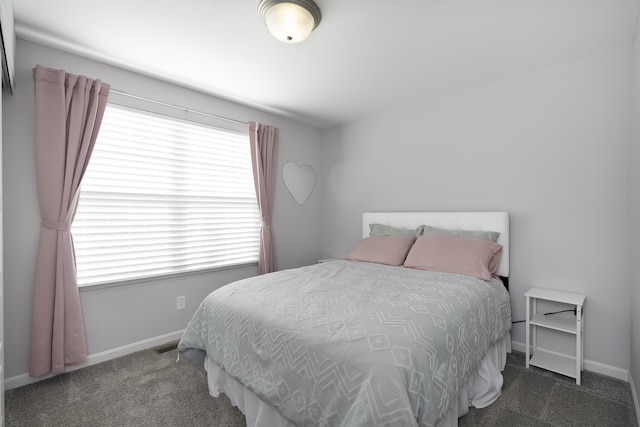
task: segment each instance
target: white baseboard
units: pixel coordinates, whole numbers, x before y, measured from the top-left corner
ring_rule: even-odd
[[[611,377],[628,382],[630,374],[628,370],[623,369],[593,361],[585,359],[583,361],[585,370],[593,372]],[[525,343],[512,341],[512,348],[517,351],[524,352],[526,351],[526,347]],[[566,356],[550,350],[545,349],[538,347],[542,351],[557,354],[562,356]]]
[[[640,425],[640,403],[639,399],[633,379],[632,375],[630,373],[629,376],[629,381],[635,406],[635,411],[638,425]]]
[[[166,334],[105,351],[89,355],[86,361],[82,363],[67,366],[65,372],[70,372],[78,369],[97,364],[136,352],[145,350],[179,340],[183,334],[184,330]],[[5,379],[5,390],[10,390],[22,386],[40,381],[55,376],[51,374],[39,377],[32,377],[27,373],[25,373]]]

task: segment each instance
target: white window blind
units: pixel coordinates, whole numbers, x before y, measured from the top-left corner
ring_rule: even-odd
[[[79,286],[121,281],[256,262],[258,258],[260,220],[253,180],[248,135],[134,109],[108,104],[91,159],[82,183],[79,204],[72,228],[76,253]]]

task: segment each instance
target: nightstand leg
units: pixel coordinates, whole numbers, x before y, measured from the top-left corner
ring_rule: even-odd
[[[534,354],[537,348],[537,326],[533,325],[532,336],[532,351]],[[537,312],[537,298],[534,298],[532,302],[533,305],[532,312],[534,316]]]
[[[529,325],[530,319],[530,297],[527,296],[526,299],[526,350],[525,348],[526,356],[525,358],[526,362],[526,366],[527,370],[529,368],[530,348],[530,323]]]
[[[581,328],[580,332],[581,336],[581,370],[584,370],[584,319],[582,313],[582,306],[580,306],[581,315],[580,316]]]
[[[576,307],[576,323],[577,321],[576,330],[576,384],[579,385],[581,384],[581,373],[583,361],[582,351],[583,347],[582,326],[582,306],[578,305]]]

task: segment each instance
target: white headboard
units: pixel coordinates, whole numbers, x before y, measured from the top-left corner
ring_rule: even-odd
[[[375,223],[405,228],[415,228],[421,225],[428,225],[442,228],[471,230],[494,231],[501,233],[497,242],[503,246],[501,262],[496,274],[505,277],[509,277],[509,217],[507,212],[364,212],[362,225],[363,237],[368,237],[370,233],[369,225]]]

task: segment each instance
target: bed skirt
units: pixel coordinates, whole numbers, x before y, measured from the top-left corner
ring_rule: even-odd
[[[469,412],[469,407],[484,408],[491,404],[500,397],[503,383],[502,372],[506,364],[507,353],[511,353],[511,339],[509,331],[500,341],[491,346],[481,361],[477,370],[462,389],[456,404],[449,412],[446,418],[437,423],[437,427],[458,427],[458,418],[465,415]],[[214,362],[207,357],[203,363],[207,372],[209,393],[214,397],[218,397],[220,393],[226,394],[233,405],[237,407],[245,414],[248,427],[268,426],[273,427],[295,427],[295,425],[283,417],[274,409],[260,399],[252,392],[230,376]]]

